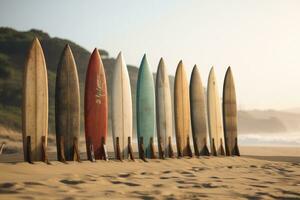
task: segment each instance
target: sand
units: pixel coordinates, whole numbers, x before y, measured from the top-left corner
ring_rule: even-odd
[[[52,165],[47,165],[43,163],[36,163],[33,165],[23,162],[17,163],[0,163],[0,199],[104,199],[219,199],[262,199],[260,198],[277,199],[287,198],[294,199],[300,199],[300,162],[278,162],[255,159],[241,156],[243,157],[212,157],[173,159],[161,160],[150,160],[146,163],[140,160],[132,161],[97,161],[95,164],[85,160],[82,163],[72,162],[65,164],[55,161],[51,161]]]
[[[54,136],[50,135],[48,148],[51,165],[38,162],[33,165],[23,162],[22,146],[20,134],[14,131],[6,131],[0,127],[1,135],[1,142],[6,142],[7,146],[0,157],[0,199],[60,199],[64,200],[83,199],[300,199],[300,147],[240,147],[242,157],[210,157],[156,160],[150,160],[146,163],[140,160],[123,162],[112,160],[93,163],[84,160],[82,163],[72,162],[65,164],[56,161],[55,144]],[[81,154],[83,161],[86,156],[84,141],[81,137]],[[112,152],[112,146],[108,146],[108,150]]]

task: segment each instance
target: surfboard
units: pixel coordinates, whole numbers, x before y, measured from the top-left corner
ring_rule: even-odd
[[[190,131],[190,107],[189,102],[190,104],[189,95],[189,91],[187,78],[184,66],[182,62],[183,61],[180,61],[177,67],[175,78],[174,93],[174,101],[175,123],[176,138],[177,146],[177,152],[181,152],[183,157],[188,155],[188,139]]]
[[[229,155],[239,155],[239,151],[237,141],[237,108],[236,97],[235,86],[232,71],[230,67],[228,67],[225,77],[224,81],[223,90],[223,100],[222,104],[223,112],[223,118],[224,130],[225,140],[226,154]]]
[[[27,152],[27,136],[30,136],[31,158],[32,161],[42,161],[42,136],[45,136],[45,144],[47,148],[48,124],[48,85],[47,72],[45,60],[42,48],[38,39],[36,37],[32,43],[27,56],[27,60],[25,65],[23,83],[23,97],[22,120],[22,127],[23,145],[24,159],[26,162]]]
[[[143,141],[145,152],[146,157],[150,158],[151,154],[150,143],[150,137],[154,138],[155,128],[155,94],[153,78],[152,74],[145,55],[144,54],[142,61],[140,65],[138,76],[136,97],[137,127],[137,131],[138,141],[140,144],[140,138],[143,137]]]
[[[191,119],[192,131],[194,148],[196,156],[205,155],[209,155],[209,152],[207,146],[207,142],[206,142],[208,138],[207,128],[205,100],[204,89],[201,78],[199,68],[195,65],[192,72],[190,83],[190,101]]]
[[[212,67],[209,74],[207,90],[207,97],[208,119],[208,123],[210,139],[211,153],[214,155],[223,155],[225,154],[224,143],[224,138],[222,120],[222,116],[221,109],[220,100],[218,92],[217,80],[216,79],[214,68]]]
[[[85,132],[87,152],[89,152],[89,144],[92,144],[94,153],[96,159],[100,159],[104,152],[101,145],[102,141],[106,143],[108,128],[108,104],[107,89],[105,72],[104,68],[98,49],[95,49],[92,54],[90,58],[86,75],[85,88],[85,99],[84,103],[85,121]]]
[[[161,58],[159,62],[159,63],[156,76],[156,84],[155,88],[156,92],[156,122],[157,132],[158,144],[161,144],[161,150],[158,146],[159,151],[164,151],[164,155],[169,155],[169,138],[171,138],[170,140],[172,143],[172,128],[173,130],[172,121],[172,109],[171,98],[168,73],[163,58]]]
[[[79,82],[77,70],[76,65],[70,46],[66,45],[62,53],[59,64],[57,70],[56,79],[55,102],[55,114],[56,134],[57,152],[58,160],[61,160],[61,144],[63,144],[64,155],[66,160],[73,160],[74,156],[74,145],[78,144],[79,137],[80,133],[80,99]],[[63,139],[63,141],[60,140]]]
[[[130,82],[127,66],[124,59],[122,52],[120,52],[117,57],[115,66],[113,74],[112,91],[112,97],[111,95],[112,103],[112,129],[113,141],[115,152],[117,152],[116,143],[116,138],[119,137],[119,142],[121,157],[122,159],[128,158],[128,136],[132,141],[132,102]]]

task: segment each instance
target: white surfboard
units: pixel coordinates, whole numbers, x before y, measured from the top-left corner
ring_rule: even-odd
[[[224,135],[223,131],[222,116],[221,109],[220,100],[216,78],[214,68],[212,67],[210,71],[208,82],[207,91],[207,97],[208,119],[208,125],[209,129],[210,141],[211,153],[214,155],[225,155]]]
[[[169,156],[169,137],[172,144],[172,109],[171,98],[168,73],[163,58],[161,58],[158,67],[156,77],[156,87],[155,85],[156,93],[156,115],[157,129],[158,143],[160,143],[164,152],[165,156]]]
[[[131,137],[132,141],[132,102],[130,82],[127,66],[123,57],[122,52],[120,52],[117,58],[113,74],[112,89],[112,104],[111,108],[112,114],[112,130],[113,140],[115,152],[116,152],[116,137],[119,137],[119,140],[121,156],[123,159],[128,158],[128,137]]]

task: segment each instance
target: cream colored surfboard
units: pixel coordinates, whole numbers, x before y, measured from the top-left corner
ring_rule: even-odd
[[[171,98],[168,73],[163,58],[161,58],[158,67],[156,77],[156,87],[155,85],[156,93],[156,123],[157,129],[158,143],[161,144],[163,150],[165,155],[169,155],[169,138],[171,138],[171,143],[172,141],[172,109]],[[158,148],[159,150],[160,152],[160,148]]]
[[[214,155],[223,155],[225,154],[224,143],[224,137],[222,121],[222,115],[221,110],[220,99],[218,91],[217,81],[216,78],[214,68],[212,67],[210,71],[209,76],[207,90],[207,97],[208,119],[208,123],[210,138],[211,153]]]
[[[127,66],[124,59],[122,52],[120,52],[117,58],[113,75],[112,88],[112,130],[114,147],[116,153],[116,137],[119,137],[120,150],[122,158],[128,158],[128,137],[132,138],[132,102],[130,82]]]
[[[23,145],[24,157],[26,161],[27,149],[27,136],[30,136],[31,140],[31,161],[42,161],[42,136],[45,136],[45,143],[47,147],[48,123],[48,89],[47,72],[45,60],[42,48],[38,39],[36,37],[32,43],[31,47],[28,54],[26,63],[24,71],[23,96],[22,126],[23,138]]]
[[[190,131],[190,110],[189,91],[187,77],[183,63],[180,61],[177,68],[175,78],[174,95],[174,99],[175,121],[176,138],[177,146],[177,152],[181,152],[183,157],[188,155],[188,144],[187,142]]]

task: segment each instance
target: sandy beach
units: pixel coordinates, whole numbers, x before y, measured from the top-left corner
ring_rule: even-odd
[[[210,157],[156,160],[150,160],[146,163],[140,160],[119,162],[114,160],[91,162],[87,161],[64,164],[57,161],[51,161],[51,166],[38,162],[32,165],[24,162],[0,163],[0,199],[54,199],[150,199],[272,199],[300,199],[300,161],[296,154],[299,153],[299,148],[276,148],[278,150],[287,152],[286,156],[277,156],[276,152],[258,156],[261,147],[242,147],[241,150],[244,156],[238,157]],[[8,161],[9,156],[2,155],[1,159]]]

